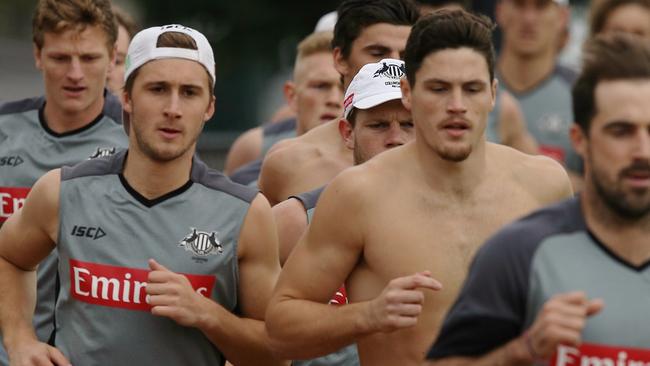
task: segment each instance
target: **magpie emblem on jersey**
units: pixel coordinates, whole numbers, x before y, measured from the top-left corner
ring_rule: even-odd
[[[96,151],[88,158],[89,160],[112,155],[116,152],[116,148],[115,147],[107,148],[103,148],[97,147]]]
[[[210,255],[215,255],[219,253],[223,253],[223,248],[217,237],[217,232],[213,232],[209,233],[201,231],[197,231],[197,229],[191,228],[192,232],[180,241],[179,246],[200,256],[204,257]]]
[[[400,79],[405,73],[405,68],[404,64],[388,64],[385,62],[383,62],[381,67],[373,74],[373,78],[379,77],[381,76],[390,78],[395,79]]]

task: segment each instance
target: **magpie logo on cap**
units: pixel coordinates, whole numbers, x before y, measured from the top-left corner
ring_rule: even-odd
[[[349,114],[354,108],[363,109],[368,109],[392,100],[401,99],[402,95],[400,87],[401,79],[405,73],[405,65],[403,61],[394,59],[384,59],[376,63],[372,63],[364,65],[353,79],[348,88],[344,100],[344,118],[348,118]]]

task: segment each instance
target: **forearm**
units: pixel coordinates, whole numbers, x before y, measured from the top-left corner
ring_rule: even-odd
[[[268,337],[265,330],[263,321],[247,318],[241,318],[236,315],[231,313],[219,305],[211,301],[210,309],[205,314],[198,327],[212,343],[216,345],[219,349],[231,363],[238,366],[253,365],[286,365],[287,363],[276,360],[271,352]]]
[[[336,306],[318,303],[306,300],[291,299],[278,302],[267,314],[266,325],[274,352],[284,358],[291,359],[300,359],[313,358],[334,352],[345,346],[354,343],[357,339],[373,332],[365,321],[366,317],[363,313],[366,306],[366,302]]]
[[[478,358],[462,357],[451,357],[429,362],[427,365],[432,366],[520,366],[528,366],[533,364],[534,360],[531,355],[522,336],[517,338],[487,354]]]
[[[0,330],[2,333],[4,346],[9,352],[17,344],[26,339],[31,339],[35,341],[36,337],[32,322],[36,299],[36,271],[26,271],[18,268],[0,256],[0,294]]]

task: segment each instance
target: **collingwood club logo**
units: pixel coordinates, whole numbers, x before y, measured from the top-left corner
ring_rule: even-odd
[[[192,232],[180,241],[179,246],[188,251],[190,251],[201,257],[223,253],[223,247],[217,237],[217,232],[212,232],[209,234],[205,232],[192,228]]]
[[[399,79],[403,76],[405,72],[405,68],[404,64],[388,64],[385,62],[383,62],[381,67],[373,74],[373,78],[382,76],[394,79]]]
[[[88,158],[90,160],[115,154],[116,150],[116,148],[115,147],[107,148],[103,148],[97,147],[96,151]]]

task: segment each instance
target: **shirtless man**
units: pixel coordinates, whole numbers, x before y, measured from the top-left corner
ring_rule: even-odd
[[[546,157],[526,155],[507,147],[485,142],[484,133],[487,116],[494,104],[496,85],[493,74],[494,54],[491,39],[492,22],[463,11],[441,11],[416,23],[407,45],[405,56],[407,79],[402,82],[403,103],[412,114],[416,132],[415,142],[383,153],[362,165],[348,169],[337,176],[323,192],[311,224],[285,265],[267,310],[266,324],[274,351],[285,358],[305,358],[327,353],[357,341],[361,365],[419,365],[436,334],[442,319],[458,292],[470,260],[480,243],[502,226],[536,208],[571,195],[570,181],[559,164]],[[343,281],[348,291],[349,305],[336,308],[323,304]]]
[[[339,120],[339,131],[347,149],[351,151],[354,158],[354,164],[358,165],[389,149],[402,145],[414,139],[414,133],[413,124],[409,113],[404,108],[401,102],[401,92],[398,84],[395,89],[389,84],[385,84],[386,80],[391,80],[396,76],[382,75],[374,76],[377,71],[382,69],[384,64],[394,67],[399,72],[399,77],[403,76],[403,60],[385,59],[379,62],[365,65],[355,77],[346,93],[346,97],[356,95],[355,102],[350,104],[345,110],[345,115]],[[322,188],[292,197],[276,205],[272,209],[278,231],[278,236],[280,240],[280,260],[283,264],[306,228]],[[353,105],[358,103],[369,95],[379,97],[368,104],[361,104],[362,108],[355,108],[355,113],[351,114]]]
[[[410,0],[374,0],[366,1],[344,0],[337,10],[338,18],[334,31],[333,49],[335,66],[342,78],[345,90],[363,65],[379,61],[384,58],[401,59],[409,32],[418,17],[418,8]],[[290,196],[311,190],[327,183],[342,170],[353,165],[353,157],[341,138],[339,132],[339,120],[336,119],[312,130],[298,138],[286,140],[276,144],[265,159],[260,176],[259,185],[271,204],[277,204]]]

